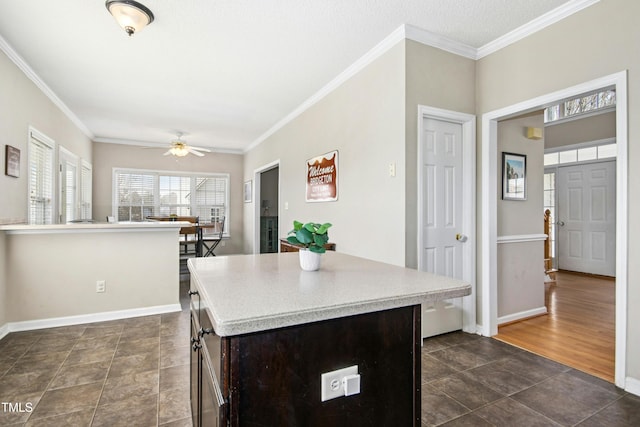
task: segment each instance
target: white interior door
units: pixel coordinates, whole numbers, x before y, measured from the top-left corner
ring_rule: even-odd
[[[420,142],[422,183],[421,188],[422,205],[420,210],[422,218],[421,240],[422,244],[419,265],[420,270],[463,280],[463,247],[466,237],[462,235],[463,177],[463,157],[462,128],[461,124],[427,118],[423,118],[423,132]],[[431,305],[423,304],[422,312],[422,336],[427,337],[461,329],[462,325],[462,298],[441,301]]]
[[[616,161],[608,161],[596,163],[563,167],[559,167],[557,184],[558,196],[557,230],[558,236],[558,269],[610,276],[615,276],[616,182]]]
[[[63,224],[77,219],[77,207],[78,193],[77,189],[78,177],[78,157],[72,153],[61,147],[59,158],[59,170],[60,174],[59,179],[59,222]]]

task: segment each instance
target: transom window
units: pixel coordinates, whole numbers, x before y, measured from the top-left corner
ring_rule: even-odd
[[[615,107],[616,103],[616,94],[615,90],[611,89],[597,92],[571,99],[563,101],[557,104],[547,107],[544,111],[544,121],[546,124],[571,118],[586,114],[597,112],[602,110]]]
[[[617,146],[615,142],[613,143],[608,142],[600,145],[594,145],[579,147],[567,147],[544,153],[544,166],[552,166],[561,164],[574,163],[598,160],[610,158],[615,158],[617,154]]]
[[[191,174],[157,171],[121,169],[114,169],[113,193],[114,197],[114,215],[118,221],[142,221],[151,216],[198,216],[201,222],[216,222],[225,218],[225,236],[228,236],[229,224],[229,174]]]

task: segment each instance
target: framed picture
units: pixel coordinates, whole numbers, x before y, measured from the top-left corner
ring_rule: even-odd
[[[502,200],[526,200],[527,195],[526,190],[526,155],[503,152],[502,155],[502,172],[503,176],[502,189]]]
[[[6,144],[5,153],[5,175],[18,178],[20,173],[20,150],[17,148],[7,145]]]
[[[306,202],[321,202],[336,201],[338,198],[338,151],[335,150],[307,160],[306,163]]]
[[[252,200],[252,182],[251,180],[244,182],[244,202],[249,204]]]

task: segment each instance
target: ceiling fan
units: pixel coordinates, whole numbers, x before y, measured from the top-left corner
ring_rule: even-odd
[[[203,152],[211,152],[209,149],[198,147],[191,146],[186,143],[186,141],[182,140],[183,133],[179,132],[176,134],[177,138],[171,141],[169,150],[162,155],[166,156],[169,155],[173,155],[179,157],[183,157],[190,153],[200,157],[204,156]]]

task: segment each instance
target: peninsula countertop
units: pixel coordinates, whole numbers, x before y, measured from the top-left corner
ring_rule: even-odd
[[[299,265],[298,253],[287,253],[251,255],[238,255],[201,258],[191,258],[188,262],[192,283],[199,292],[201,305],[207,310],[217,336],[232,336],[413,305],[432,301],[465,296],[471,293],[471,285],[459,280],[334,252],[327,252],[322,255],[322,263],[319,271],[311,272],[302,271]]]

